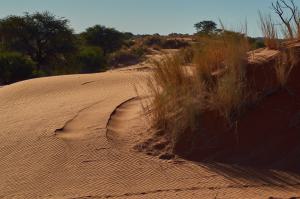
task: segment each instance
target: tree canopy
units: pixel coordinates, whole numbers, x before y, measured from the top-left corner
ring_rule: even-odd
[[[198,33],[202,33],[209,34],[215,32],[217,29],[217,24],[215,22],[211,21],[209,21],[205,20],[195,24],[194,26],[197,32]]]
[[[38,13],[30,14],[27,13],[23,16],[10,16],[6,18],[0,20],[0,36],[2,44],[6,49],[19,52],[29,56],[33,61],[37,63],[37,70],[40,70],[41,68],[46,66],[53,61],[56,61],[60,59],[63,59],[65,54],[73,52],[75,49],[75,42],[74,38],[73,31],[68,24],[68,20],[63,18],[59,18],[47,12],[42,13]]]
[[[108,28],[104,26],[99,25],[95,25],[95,26],[88,28],[82,35],[87,44],[87,45],[96,46],[102,48],[102,49],[105,55],[106,54],[111,53],[121,48],[124,42],[125,38],[126,38],[124,34],[118,31],[113,28]],[[128,36],[128,34],[125,35]]]

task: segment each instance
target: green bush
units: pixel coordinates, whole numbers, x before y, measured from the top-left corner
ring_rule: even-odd
[[[19,53],[15,52],[0,52],[0,84],[8,84],[19,81],[27,79],[34,77],[35,69],[36,66],[34,62],[29,58]]]
[[[102,48],[103,51],[105,55],[116,51],[120,49],[121,49],[122,46],[127,36],[129,38],[128,33],[126,37],[120,32],[114,29],[115,28],[110,28],[103,26],[99,25],[95,25],[95,26],[89,28],[84,32],[81,35],[82,37],[85,41],[87,45],[94,46]]]
[[[106,59],[101,48],[95,47],[83,47],[80,51],[78,56],[79,62],[81,66],[81,72],[84,73],[90,73],[99,72],[105,70],[106,66]]]
[[[68,20],[63,18],[59,18],[48,12],[44,12],[40,13],[39,12],[31,14],[27,13],[23,16],[9,16],[0,20],[0,37],[1,45],[8,51],[15,51],[28,56],[35,62],[38,73],[44,74],[48,75],[52,73],[53,59],[64,57],[75,52],[76,50],[76,39],[71,28],[70,29]]]
[[[84,65],[80,63],[79,58],[79,52],[81,51],[77,50],[79,51],[71,55],[66,56],[64,60],[57,62],[53,62],[51,74],[49,75],[57,75],[76,74],[80,74],[83,66]],[[41,76],[45,76],[48,74],[38,74]]]

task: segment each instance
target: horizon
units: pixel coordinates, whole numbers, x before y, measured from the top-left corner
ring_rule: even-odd
[[[70,24],[76,34],[82,32],[87,28],[97,24],[111,27],[123,32],[131,32],[135,34],[153,34],[157,33],[163,35],[174,33],[191,34],[195,33],[194,24],[203,20],[210,20],[215,21],[219,26],[219,19],[221,19],[225,26],[230,29],[237,30],[247,21],[248,29],[248,35],[254,37],[261,37],[261,32],[258,24],[258,12],[259,10],[266,14],[272,12],[270,7],[273,0],[266,0],[262,2],[258,0],[243,2],[236,0],[220,1],[214,0],[207,2],[201,1],[187,0],[184,2],[180,0],[167,0],[163,2],[156,0],[149,1],[143,0],[127,0],[121,2],[117,0],[90,0],[88,3],[81,0],[72,0],[72,7],[70,7],[70,0],[53,0],[49,1],[29,0],[25,2],[20,2],[17,0],[12,0],[8,2],[3,2],[0,11],[0,17],[3,18],[9,15],[22,15],[26,12],[30,13],[47,11],[59,17],[63,17],[69,20]],[[295,3],[299,6],[299,1]]]

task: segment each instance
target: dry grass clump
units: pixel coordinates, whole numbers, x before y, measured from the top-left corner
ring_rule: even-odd
[[[180,56],[182,64],[185,65],[191,65],[194,59],[195,55],[195,49],[197,48],[195,44],[193,44],[188,47],[180,49],[179,50],[177,54]]]
[[[152,97],[149,108],[151,110],[154,127],[166,133],[172,142],[174,150],[183,145],[188,146],[192,149],[195,142],[201,137],[206,137],[205,132],[201,132],[201,119],[203,114],[208,111],[211,111],[221,115],[228,124],[233,124],[241,112],[244,106],[247,93],[245,89],[245,69],[247,56],[247,52],[249,48],[248,42],[245,35],[228,31],[223,31],[220,35],[216,35],[212,37],[202,38],[202,45],[194,50],[194,52],[182,53],[172,57],[167,57],[160,62],[156,62],[156,66],[148,82],[148,87]],[[187,62],[192,56],[194,65],[192,71],[188,71],[183,64]]]
[[[288,47],[289,44],[295,42],[299,39],[300,31],[300,14],[299,9],[295,4],[294,0],[278,0],[274,3],[272,3],[272,8],[275,13],[279,18],[282,23],[278,24],[281,29],[284,38],[281,46],[278,37],[278,31],[274,22],[270,14],[264,16],[260,11],[259,14],[261,25],[261,29],[263,33],[266,46],[270,49],[274,49],[282,51],[278,57],[277,57],[275,65],[275,70],[278,82],[280,87],[285,87],[289,76],[292,70],[299,62],[297,54],[293,48]]]
[[[276,61],[275,68],[277,78],[278,82],[281,85],[279,86],[283,88],[285,87],[292,70],[299,61],[297,55],[294,51],[293,49],[286,49],[285,51],[281,52],[281,53],[277,59]]]
[[[270,49],[279,49],[280,46],[278,38],[278,34],[277,29],[273,20],[271,16],[272,15],[265,15],[265,16],[260,12],[259,11],[260,25],[264,38],[264,42],[266,46]]]
[[[196,69],[196,73],[200,81],[204,83],[208,94],[208,105],[209,109],[219,112],[229,123],[232,123],[241,112],[246,96],[246,85],[245,72],[247,61],[247,53],[250,47],[247,39],[244,34],[236,33],[229,31],[224,31],[221,36],[214,38],[209,38],[205,40],[205,44],[202,48],[201,52],[195,57]]]
[[[148,80],[148,87],[152,98],[150,106],[153,120],[155,128],[169,133],[169,137],[172,141],[173,145],[176,145],[182,135],[189,127],[191,131],[197,127],[193,126],[196,125],[203,107],[203,95],[199,95],[202,91],[202,84],[193,84],[195,83],[192,77],[188,75],[186,68],[182,67],[183,59],[178,56],[169,56],[160,62],[156,62],[156,66],[152,75]]]

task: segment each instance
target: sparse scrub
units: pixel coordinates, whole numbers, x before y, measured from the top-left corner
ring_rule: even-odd
[[[161,37],[159,36],[147,36],[144,38],[142,38],[143,42],[143,44],[147,46],[148,47],[155,46],[153,45],[162,46],[162,44],[163,42]]]
[[[251,48],[250,50],[255,50],[261,48],[265,48],[266,46],[264,40],[265,39],[258,38],[254,38],[248,37],[248,38]]]
[[[176,39],[168,39],[164,40],[162,44],[162,48],[167,49],[179,49],[184,48],[189,46],[190,45],[186,42],[182,40]]]
[[[163,36],[154,35],[152,36],[147,36],[141,39],[142,40],[140,45],[146,46],[147,47],[151,47],[158,50],[163,49],[179,49],[184,48],[189,46],[189,45],[186,41],[179,39],[172,39],[163,37]]]
[[[147,51],[147,49],[140,47],[134,46],[134,47],[127,49],[122,49],[109,55],[108,62],[110,66],[117,67],[126,66],[136,64],[143,60]]]
[[[162,47],[159,45],[156,44],[152,46],[153,49],[158,51],[162,50]]]

